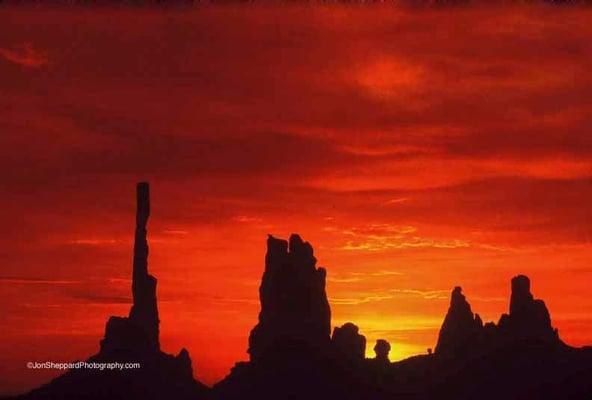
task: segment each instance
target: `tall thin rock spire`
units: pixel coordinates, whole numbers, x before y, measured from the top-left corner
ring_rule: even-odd
[[[147,240],[147,231],[146,227],[150,213],[149,183],[145,182],[140,182],[137,186],[137,200],[136,223],[133,264],[133,279],[132,283],[133,303],[129,317],[136,325],[142,328],[151,347],[159,349],[159,322],[156,295],[156,288],[157,282],[156,278],[148,273],[148,256],[149,250]]]

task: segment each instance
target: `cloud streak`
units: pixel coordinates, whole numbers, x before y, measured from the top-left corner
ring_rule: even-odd
[[[25,43],[20,46],[11,48],[6,48],[0,47],[0,56],[6,60],[17,65],[27,68],[37,69],[48,66],[49,64],[47,53],[41,50],[35,49],[31,43]]]

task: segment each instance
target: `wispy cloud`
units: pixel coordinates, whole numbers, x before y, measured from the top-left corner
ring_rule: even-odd
[[[470,242],[461,240],[436,240],[417,237],[413,237],[408,240],[401,241],[397,240],[391,240],[388,238],[382,237],[384,238],[376,238],[372,240],[364,241],[349,241],[344,245],[340,247],[341,250],[364,251],[380,251],[392,249],[423,248],[433,248],[448,249],[465,248],[470,247]]]
[[[163,233],[168,235],[185,236],[189,234],[189,231],[185,230],[182,230],[172,229],[170,230],[164,230]]]
[[[0,56],[10,62],[28,68],[39,68],[47,66],[49,63],[47,52],[34,48],[31,43],[25,43],[18,47],[8,48],[0,48]]]
[[[376,271],[354,271],[339,275],[335,276],[328,277],[327,280],[334,283],[353,283],[363,281],[369,278],[380,278],[390,276],[402,276],[406,274],[400,271],[388,270],[378,270]]]
[[[74,239],[67,242],[69,244],[75,245],[90,246],[104,246],[113,245],[121,243],[121,241],[116,239],[112,239],[90,238],[83,238],[81,239]]]
[[[391,299],[395,296],[389,295],[374,295],[370,296],[366,296],[357,298],[329,298],[331,304],[342,305],[356,305],[373,302],[377,302]]]
[[[448,299],[450,291],[448,290],[429,290],[407,289],[393,289],[389,292],[399,295],[418,297],[428,300],[437,300]]]
[[[450,290],[430,290],[408,289],[392,289],[385,292],[370,294],[361,294],[360,296],[350,297],[334,297],[330,298],[331,304],[342,305],[357,305],[382,301],[405,297],[414,297],[426,300],[444,300],[449,298]]]
[[[417,228],[412,226],[400,226],[381,223],[376,223],[362,226],[345,228],[325,227],[324,231],[337,233],[348,238],[338,249],[352,251],[369,251],[374,252],[395,249],[420,248],[454,249],[471,247],[471,242],[460,239],[440,239],[424,237],[417,235]]]
[[[362,280],[362,278],[358,277],[342,277],[344,278],[336,277],[329,277],[328,276],[327,281],[334,283],[353,283],[358,282]]]
[[[262,222],[262,219],[258,217],[243,215],[238,215],[233,218],[234,221],[242,223],[258,223]]]
[[[74,285],[79,284],[83,281],[77,280],[66,280],[46,278],[32,278],[22,277],[4,276],[0,278],[0,282],[7,284],[32,285],[36,285],[40,284],[45,285]]]

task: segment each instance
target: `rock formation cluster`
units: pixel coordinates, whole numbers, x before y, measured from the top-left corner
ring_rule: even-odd
[[[524,340],[537,341],[544,341],[552,344],[560,342],[557,331],[552,327],[549,313],[543,301],[534,298],[530,290],[530,279],[523,275],[517,275],[511,281],[511,292],[509,314],[502,314],[497,325],[491,322],[484,325],[479,315],[473,313],[460,287],[456,287],[452,292],[450,305],[440,331],[436,349],[436,356],[457,358],[473,353],[481,349]]]
[[[331,336],[331,311],[325,288],[326,270],[317,266],[312,246],[294,233],[288,241],[268,236],[264,270],[259,291],[261,307],[258,322],[250,334],[248,344],[249,361],[237,363],[228,376],[209,389],[194,379],[191,360],[185,348],[176,356],[161,352],[159,341],[159,318],[156,293],[157,279],[148,272],[147,224],[150,212],[148,183],[139,183],[137,189],[137,207],[132,282],[133,303],[128,317],[112,317],[108,320],[99,352],[88,361],[111,362],[141,362],[142,368],[137,371],[116,371],[103,373],[80,371],[71,371],[22,397],[26,399],[162,399],[265,400],[269,399],[378,400],[500,400],[546,400],[567,399],[588,400],[592,398],[592,348],[575,349],[564,344],[553,327],[545,303],[532,296],[529,277],[520,274],[512,279],[509,312],[502,315],[497,324],[492,322],[484,324],[478,314],[474,314],[460,286],[453,289],[448,310],[440,330],[435,351],[393,362],[388,358],[392,345],[380,338],[374,346],[375,358],[365,358],[366,338],[351,321],[334,328]]]

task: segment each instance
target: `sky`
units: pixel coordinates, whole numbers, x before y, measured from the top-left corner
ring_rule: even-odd
[[[258,319],[258,285],[263,271],[267,233],[284,238],[296,232],[313,245],[319,265],[328,270],[327,292],[331,305],[333,326],[353,321],[368,339],[367,354],[371,357],[374,340],[382,337],[392,343],[391,359],[398,360],[434,347],[453,287],[460,284],[472,307],[486,321],[496,321],[508,308],[511,277],[523,272],[531,278],[534,296],[544,299],[562,339],[575,347],[592,343],[592,299],[589,294],[592,271],[592,119],[592,10],[575,7],[517,6],[435,8],[253,5],[196,7],[191,9],[4,7],[0,11],[0,301],[2,305],[0,339],[0,393],[18,393],[45,382],[59,372],[26,370],[26,361],[67,361],[95,354],[109,315],[127,315],[131,302],[130,283],[136,181],[151,181],[152,215],[149,223],[150,271],[157,277],[162,349],[170,353],[189,349],[196,377],[210,385],[225,376],[236,361],[247,359],[247,335]]]

